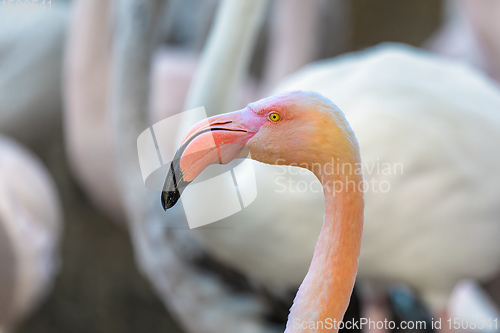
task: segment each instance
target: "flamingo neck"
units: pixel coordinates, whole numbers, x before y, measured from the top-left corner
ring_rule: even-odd
[[[306,332],[338,332],[338,323],[342,319],[349,303],[357,271],[362,235],[364,202],[362,188],[362,174],[339,175],[319,176],[322,183],[325,196],[325,218],[309,270],[297,294],[290,312],[285,333]]]

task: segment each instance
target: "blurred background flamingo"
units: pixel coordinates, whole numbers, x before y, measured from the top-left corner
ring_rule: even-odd
[[[54,281],[54,275],[59,271],[59,244],[62,225],[60,203],[55,185],[47,171],[36,157],[13,140],[0,135],[0,265],[1,269],[0,274],[0,332],[10,332],[45,298]]]
[[[486,0],[478,1],[467,0],[453,1],[446,1],[445,22],[441,28],[428,42],[428,47],[433,51],[443,55],[461,60],[478,68],[485,72],[495,80],[500,82],[500,41],[497,35],[499,28],[498,18],[500,14],[500,4],[496,1],[490,1]]]

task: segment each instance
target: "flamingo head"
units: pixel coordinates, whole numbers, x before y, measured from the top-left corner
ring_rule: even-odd
[[[161,197],[164,210],[173,207],[180,197],[182,190],[198,176],[204,169],[213,164],[226,164],[237,158],[250,158],[267,164],[294,165],[309,169],[319,177],[318,170],[314,167],[343,156],[356,155],[357,145],[354,135],[342,113],[331,101],[318,93],[301,91],[295,91],[269,97],[250,104],[241,110],[208,118],[192,127],[175,156],[165,182]]]

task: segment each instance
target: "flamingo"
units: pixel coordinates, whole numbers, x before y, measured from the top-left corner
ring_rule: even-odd
[[[498,194],[493,184],[498,184],[500,160],[492,143],[498,141],[500,94],[493,82],[468,66],[404,45],[388,44],[376,48],[312,64],[287,78],[275,89],[275,93],[299,89],[317,91],[338,103],[357,132],[363,159],[367,166],[402,165],[405,171],[391,171],[387,174],[372,168],[369,180],[379,184],[390,184],[390,189],[366,192],[367,201],[363,248],[360,257],[359,281],[368,283],[378,294],[391,283],[404,283],[414,289],[434,315],[444,315],[453,288],[459,280],[471,278],[484,282],[495,276],[500,269],[497,259],[500,249],[496,240],[500,231],[498,223]],[[293,172],[284,173],[279,167],[255,163],[259,194],[254,203],[231,217],[216,223],[221,228],[216,232],[200,228],[195,233],[203,236],[203,244],[227,265],[237,267],[247,275],[271,285],[290,287],[303,278],[307,268],[306,260],[314,251],[309,244],[316,240],[321,226],[316,225],[324,207],[317,191],[299,191],[298,183],[312,183],[314,177]],[[276,194],[278,173],[293,191]],[[445,205],[435,206],[441,198],[454,198]],[[192,191],[188,194],[203,202],[203,196]],[[299,214],[306,216],[310,222],[304,227]],[[490,178],[476,177],[480,174],[488,174]],[[301,207],[297,211],[286,207]],[[256,247],[254,239],[261,240]]]
[[[424,193],[433,193],[439,197],[449,197],[446,192],[451,188],[460,188],[460,195],[454,208],[448,207],[444,210],[428,209],[425,204],[438,201],[403,200],[403,196],[390,194],[393,210],[386,208],[390,200],[375,200],[368,212],[376,217],[364,239],[373,238],[372,246],[367,246],[362,273],[368,281],[400,281],[410,284],[436,309],[443,307],[454,283],[460,278],[469,276],[483,280],[497,270],[495,261],[497,247],[491,238],[499,232],[491,221],[496,214],[494,185],[497,175],[493,170],[491,181],[468,174],[469,182],[463,182],[462,173],[477,169],[477,174],[491,174],[488,165],[497,165],[497,160],[487,147],[493,140],[463,145],[464,128],[496,137],[498,121],[493,110],[498,110],[498,93],[487,80],[455,63],[428,56],[413,49],[388,47],[386,51],[368,52],[360,56],[349,55],[338,60],[324,62],[301,72],[306,78],[312,70],[311,80],[303,80],[300,75],[295,76],[295,84],[304,86],[299,89],[317,90],[321,89],[333,99],[344,98],[347,105],[341,108],[361,126],[371,130],[359,140],[384,150],[378,153],[374,150],[367,156],[376,162],[377,155],[393,157],[385,148],[388,141],[394,146],[410,133],[414,139],[409,146],[400,145],[398,150],[407,158],[414,174],[427,170],[422,179],[432,178],[445,181],[428,182],[419,187],[397,175],[392,183],[409,196],[425,197]],[[158,227],[164,219],[149,216],[141,203],[142,184],[131,184],[139,172],[135,167],[135,138],[146,126],[140,115],[147,98],[139,87],[147,87],[145,67],[151,32],[141,24],[152,17],[141,14],[147,18],[135,23],[131,17],[123,16],[134,29],[126,30],[133,36],[127,42],[126,31],[118,30],[122,54],[114,55],[122,61],[116,67],[121,71],[115,80],[118,92],[113,105],[118,120],[115,142],[119,143],[119,154],[122,191],[131,219],[132,232],[142,267],[162,293],[175,300],[180,289],[199,295],[200,290],[180,264],[170,248],[174,242],[165,240],[176,230],[168,230],[167,236],[157,234]],[[308,234],[297,232],[297,243],[288,235],[296,231],[301,222],[292,224],[299,214],[321,214],[322,199],[306,194],[295,198],[306,208],[293,214],[281,224],[274,216],[282,216],[281,204],[275,199],[266,200],[267,208],[276,210],[266,215],[273,223],[271,232],[254,225],[252,230],[263,230],[255,236],[263,239],[256,250],[254,241],[248,239],[248,234],[235,235],[239,228],[206,235],[203,242],[221,260],[250,276],[277,286],[293,286],[306,273],[311,240],[314,233],[320,231],[320,219],[311,217],[311,224],[316,223],[316,227],[307,225]],[[469,170],[466,160],[454,164],[429,156],[448,157],[446,147],[454,147],[463,152],[477,151],[480,162]],[[200,331],[206,322],[201,312],[196,312],[196,321],[187,306],[170,301],[169,305],[173,312]],[[434,129],[444,128],[448,134],[435,137],[421,136],[416,130],[432,125]],[[263,222],[251,214],[247,220],[238,215],[232,220],[246,225],[253,220]],[[481,228],[473,228],[467,216],[481,216]],[[380,223],[389,223],[391,233],[380,234]],[[272,185],[273,175],[261,165],[262,169],[259,179],[268,176]],[[468,246],[471,235],[482,242],[480,247]],[[457,243],[469,259],[465,260],[456,255]],[[424,222],[429,233],[416,232],[410,227],[421,228]],[[437,120],[446,119],[450,113],[456,121],[449,124]],[[215,299],[202,291],[203,297],[192,297],[197,300]],[[459,234],[456,243],[450,236],[450,229]],[[428,247],[422,239],[431,239],[436,246]],[[206,86],[220,87],[210,77]],[[473,259],[487,254],[488,260],[480,261]],[[279,263],[272,259],[291,254]],[[122,5],[133,9],[131,0]],[[413,126],[416,119],[420,119],[420,127]],[[449,170],[455,170],[456,177],[451,177]],[[486,207],[486,212],[479,214],[480,207]],[[242,251],[248,260],[240,260]],[[478,141],[483,136],[473,135]],[[224,108],[214,108],[211,113]],[[495,251],[483,251],[488,247]],[[302,255],[298,261],[295,254]],[[486,194],[477,197],[474,193]],[[359,96],[370,96],[369,100]],[[465,158],[466,153],[457,155]]]
[[[359,280],[377,283],[402,282],[414,288],[434,314],[443,311],[456,283],[463,279],[471,278],[483,281],[493,278],[500,269],[497,259],[500,249],[496,240],[500,232],[500,226],[497,222],[499,211],[497,185],[500,180],[500,160],[491,143],[498,140],[500,93],[495,83],[466,65],[407,46],[388,44],[370,50],[316,63],[292,75],[277,87],[276,92],[297,89],[310,89],[336,100],[357,133],[365,165],[404,165],[404,172],[365,172],[366,179],[381,184],[386,180],[390,185],[390,190],[383,193],[372,187],[365,194],[367,200],[363,247],[360,259]],[[434,206],[441,198],[450,198],[446,205]],[[488,180],[476,175],[489,173]],[[381,234],[381,229],[390,231]]]
[[[27,150],[11,139],[0,135],[0,294],[0,331],[8,332],[31,312],[47,294],[52,284],[59,265],[59,244],[61,229],[61,207],[57,192],[52,180],[42,164]]]
[[[179,198],[181,191],[211,164],[226,164],[236,158],[245,156],[250,152],[251,159],[268,164],[299,166],[312,172],[322,184],[325,203],[325,217],[309,270],[298,291],[290,312],[285,332],[304,332],[312,328],[315,332],[337,332],[337,322],[341,321],[347,307],[357,271],[363,225],[363,212],[364,204],[359,147],[354,134],[343,114],[331,101],[318,93],[295,91],[266,98],[250,104],[242,110],[209,118],[192,128],[176,154],[167,177],[161,198],[164,209],[172,208]],[[328,169],[328,164],[332,164],[334,172]]]
[[[491,83],[476,73],[454,62],[444,61],[412,48],[397,46],[388,46],[368,52],[351,55],[317,64],[305,69],[285,82],[297,89],[318,90],[340,104],[353,125],[366,129],[359,142],[374,149],[365,151],[364,159],[374,163],[397,162],[405,158],[405,173],[391,176],[391,192],[385,195],[371,193],[367,213],[374,217],[365,230],[364,250],[361,255],[360,275],[366,280],[387,283],[398,281],[411,285],[435,312],[443,309],[454,285],[460,279],[469,277],[485,280],[499,269],[494,257],[498,255],[497,242],[492,238],[499,233],[494,222],[497,215],[494,187],[498,175],[487,167],[498,164],[498,159],[486,148],[493,140],[480,141],[484,136],[474,134],[475,142],[465,144],[463,128],[496,137],[499,121],[495,114],[499,104],[498,92]],[[322,201],[320,195],[308,193],[300,195],[296,193],[285,197],[259,196],[266,207],[266,229],[259,226],[263,220],[254,219],[259,210],[252,210],[253,206],[222,222],[246,228],[221,229],[216,233],[201,229],[199,233],[206,248],[221,261],[270,286],[291,287],[303,279],[320,228]],[[153,258],[158,251],[159,240],[152,246],[151,237],[156,233],[140,231],[150,226],[136,216],[134,233],[145,269],[151,277],[157,274],[159,264]],[[401,193],[409,197],[427,197],[423,193],[431,193],[437,198],[450,197],[449,189],[457,189],[454,205],[434,209],[432,205],[437,201],[405,200]],[[275,176],[269,171],[272,166],[259,165],[259,193],[271,193]],[[130,116],[122,110],[145,108],[130,96],[131,88],[118,99],[116,110]],[[170,278],[154,278],[156,285],[170,292]],[[477,163],[470,169],[465,158],[471,150],[478,156]],[[298,211],[285,210],[281,200],[305,206]],[[452,163],[448,146],[465,153],[455,155],[465,159]],[[408,174],[421,175],[423,179],[436,179],[436,182],[412,182]],[[430,127],[438,134],[433,137],[421,134],[422,128]],[[252,231],[261,241],[257,248],[246,230]],[[304,227],[298,214],[310,217],[311,223]],[[122,126],[120,133],[138,133],[133,128]],[[131,164],[132,156],[121,159],[123,168]],[[481,173],[491,174],[491,181],[474,176]],[[467,216],[481,216],[475,225]],[[380,233],[380,225],[386,225],[389,233]],[[128,198],[128,207],[134,207],[135,198]],[[414,138],[407,146],[400,138]],[[443,122],[451,113],[454,123]],[[130,82],[137,82],[135,73],[129,77]],[[123,189],[122,193],[129,195],[137,192]],[[211,113],[225,108],[206,108]],[[387,142],[398,149],[386,150]],[[207,80],[220,89],[212,77]],[[190,106],[206,105],[203,100]],[[477,257],[486,257],[483,261],[473,260]],[[123,144],[122,135],[115,140]],[[381,182],[388,177],[379,174]],[[126,51],[141,49],[132,46]],[[169,235],[180,232],[169,230]],[[463,182],[464,175],[470,182]],[[450,230],[456,236],[450,238]],[[289,218],[281,219],[287,213]],[[471,235],[475,244],[470,243]]]

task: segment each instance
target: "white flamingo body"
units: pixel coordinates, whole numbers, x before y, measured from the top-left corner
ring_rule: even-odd
[[[455,283],[465,277],[485,279],[500,269],[500,246],[497,240],[500,234],[498,185],[500,181],[500,157],[495,152],[495,144],[500,141],[500,94],[490,81],[467,67],[408,47],[389,45],[372,50],[314,64],[293,75],[280,86],[277,91],[301,89],[317,91],[337,103],[358,135],[368,190],[366,194],[365,228],[358,277],[372,281],[403,282],[415,287],[435,310],[443,308]],[[323,209],[320,193],[275,193],[280,186],[273,175],[279,168],[255,164],[259,193],[254,204],[247,209],[220,223],[234,228],[216,230],[200,230],[204,243],[222,260],[241,269],[249,275],[282,286],[292,286],[303,278],[319,231]],[[296,181],[315,182],[311,175],[297,176]],[[380,186],[376,194],[370,187],[371,180]],[[302,188],[296,184],[288,187],[297,192]],[[311,222],[306,226],[303,222],[304,216]]]

